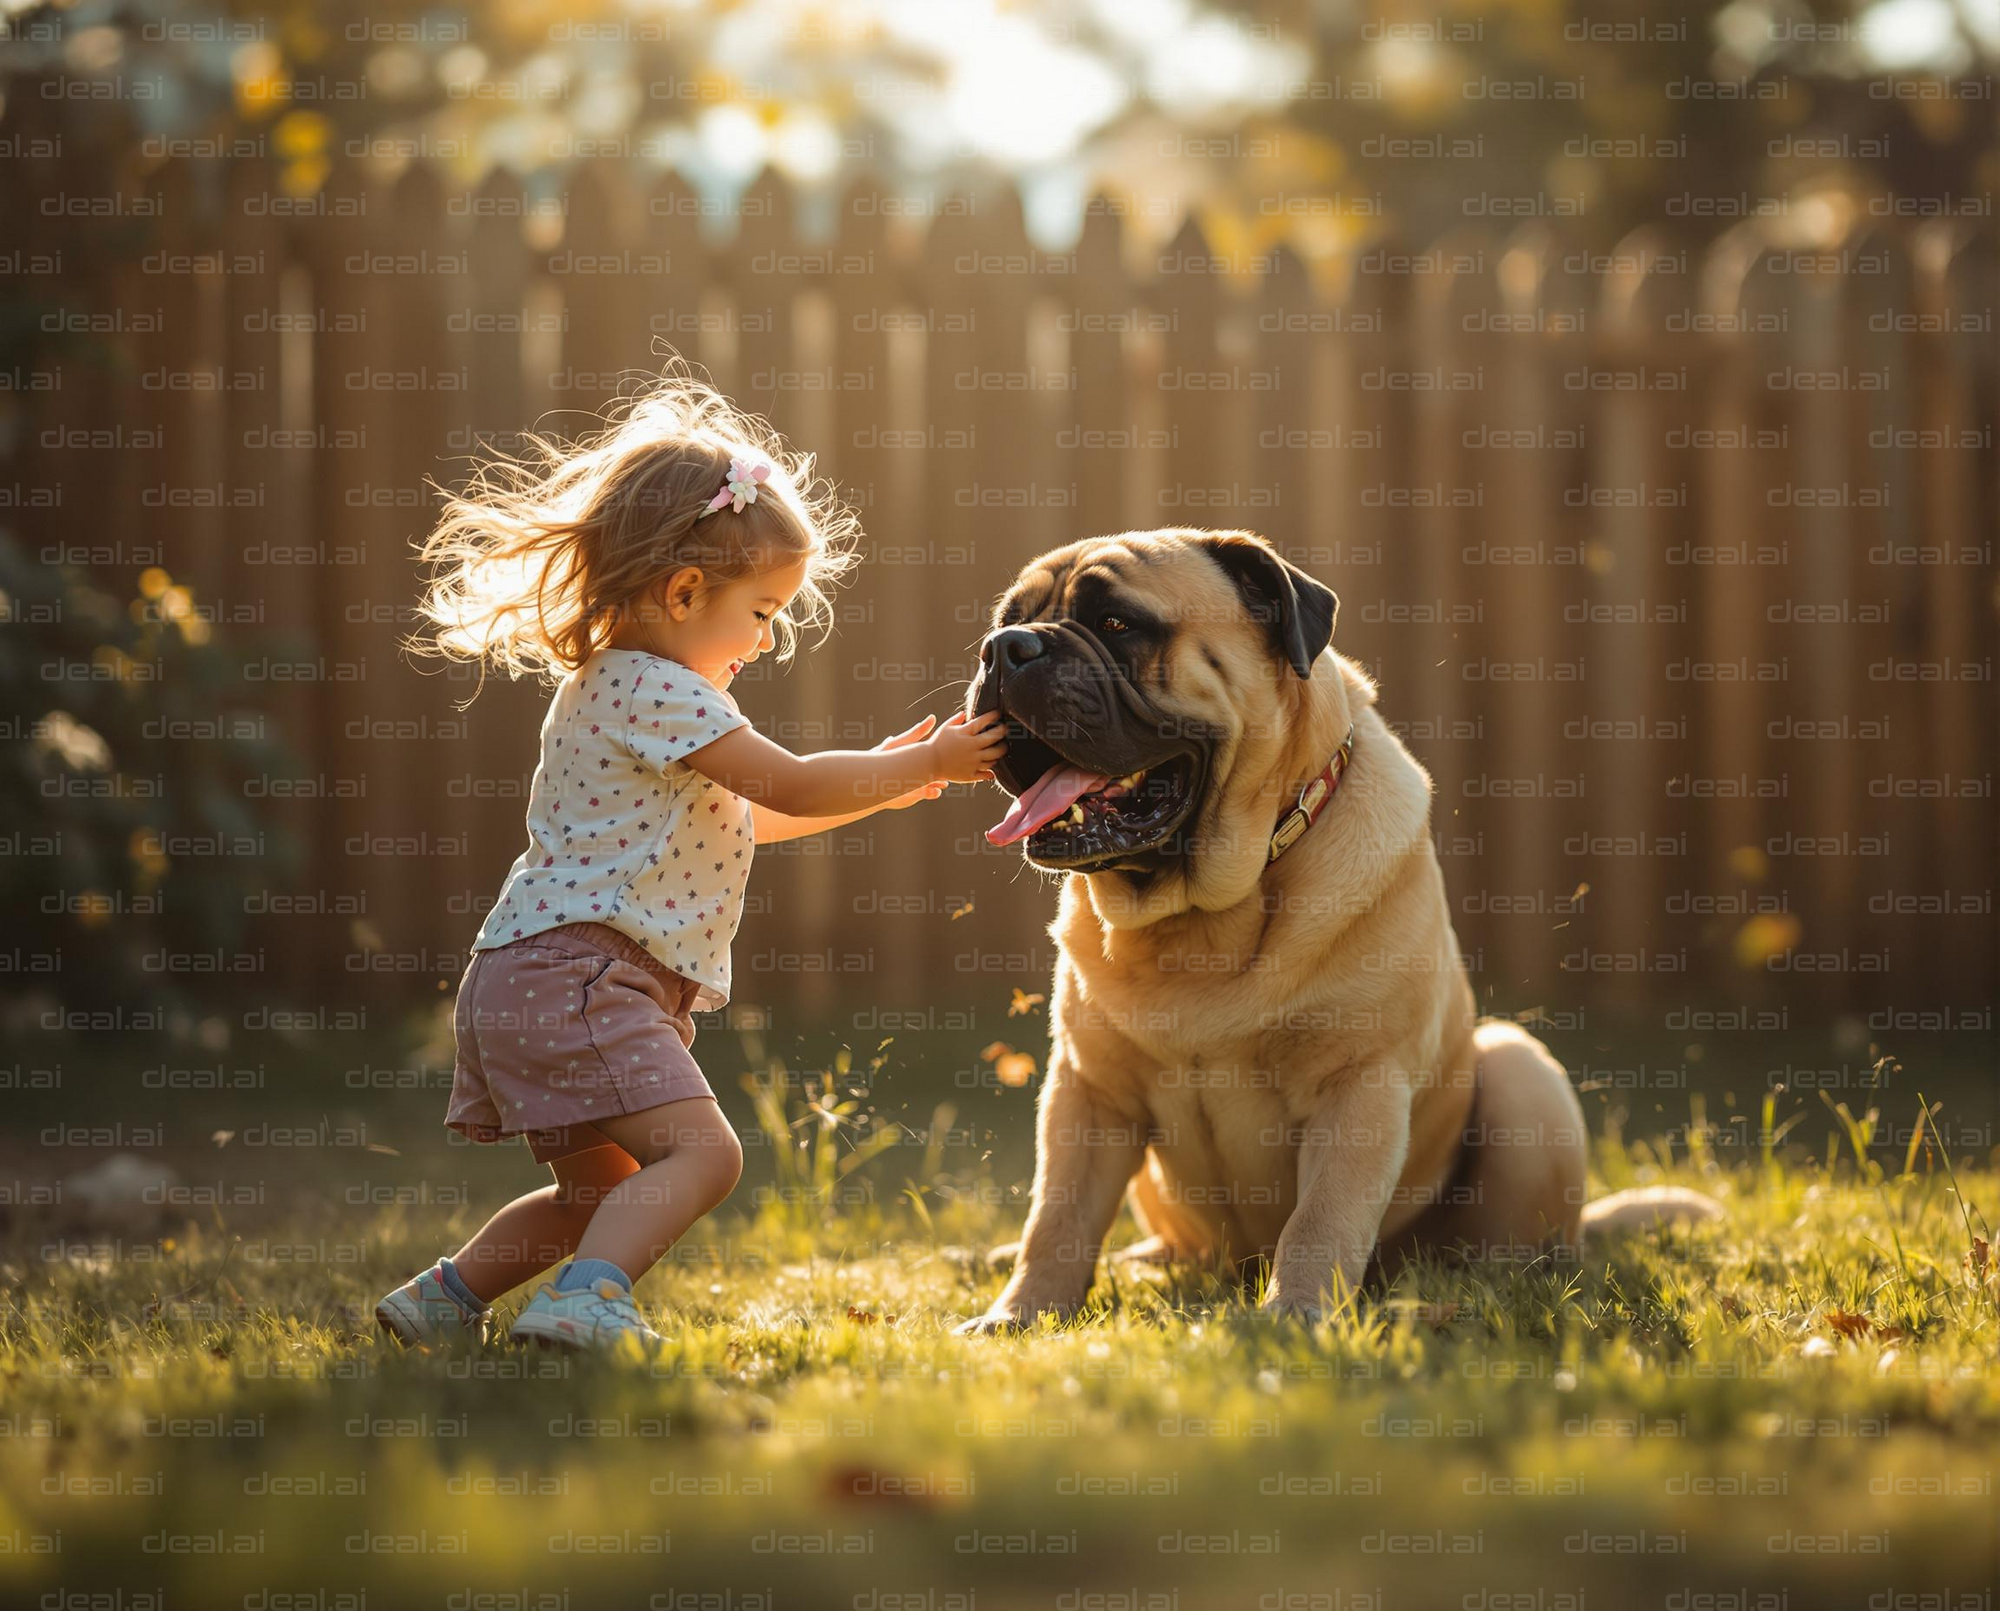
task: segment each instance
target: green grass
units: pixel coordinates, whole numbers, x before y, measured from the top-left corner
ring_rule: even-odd
[[[348,1203],[333,1173],[251,1217],[211,1203],[162,1243],[67,1244],[25,1212],[7,1230],[0,1340],[0,1592],[10,1603],[199,1606],[1143,1606],[1982,1606],[1994,1578],[2000,1426],[2000,1274],[1977,1254],[2000,1177],[1949,1164],[1928,1140],[1880,1158],[1861,1122],[1826,1114],[1733,1166],[1718,1163],[1698,1121],[1684,1151],[1606,1141],[1598,1156],[1603,1184],[1676,1178],[1723,1197],[1724,1220],[1593,1248],[1579,1263],[1423,1268],[1315,1330],[1265,1320],[1247,1293],[1203,1270],[1101,1280],[1092,1310],[1074,1324],[1007,1341],[949,1336],[999,1285],[975,1254],[1019,1232],[1019,1182],[921,1147],[854,1147],[858,1104],[769,1086],[756,1106],[772,1131],[757,1177],[638,1288],[670,1346],[648,1365],[514,1349],[402,1353],[374,1333],[372,1300],[480,1221],[505,1188],[483,1188],[461,1203]],[[443,1151],[410,1176],[450,1173]]]

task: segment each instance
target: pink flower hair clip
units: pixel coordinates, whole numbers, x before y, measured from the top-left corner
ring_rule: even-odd
[[[696,519],[701,519],[726,507],[733,507],[733,512],[741,512],[747,503],[755,503],[761,485],[768,480],[772,472],[769,464],[732,458],[725,484]]]

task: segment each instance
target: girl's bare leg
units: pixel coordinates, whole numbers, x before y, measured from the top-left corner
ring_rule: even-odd
[[[620,1145],[597,1145],[549,1160],[556,1184],[525,1195],[504,1206],[451,1258],[459,1276],[474,1294],[488,1303],[576,1253],[579,1241],[608,1192],[641,1170],[639,1162]]]
[[[725,1200],[741,1176],[742,1144],[713,1098],[697,1096],[639,1112],[597,1119],[594,1126],[644,1166],[606,1190],[574,1251],[578,1259],[604,1259],[638,1281],[697,1220]]]

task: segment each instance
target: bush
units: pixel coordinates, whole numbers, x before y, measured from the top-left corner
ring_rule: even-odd
[[[292,838],[254,809],[242,785],[247,775],[297,772],[296,759],[248,700],[241,652],[219,641],[188,590],[157,567],[140,574],[135,598],[123,603],[73,567],[39,564],[14,533],[0,528],[0,833],[0,905],[16,919],[12,949],[16,1000],[79,1011],[188,1013],[228,986],[231,975],[166,961],[166,954],[232,952],[243,947],[247,895],[290,876],[298,858]]]

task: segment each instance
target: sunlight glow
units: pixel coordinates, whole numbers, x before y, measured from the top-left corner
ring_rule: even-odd
[[[766,161],[768,142],[763,124],[752,109],[741,105],[721,105],[704,110],[697,123],[697,149],[705,167],[725,182],[746,184],[760,172]]]
[[[1009,20],[991,25],[975,51],[968,51],[956,67],[945,103],[952,121],[972,151],[1002,162],[1037,164],[1058,158],[1122,110],[1128,98],[1124,84],[1100,59],[1086,52],[1054,44],[1030,25]]]
[[[1959,0],[1958,14],[1966,27],[1982,44],[1989,53],[2000,54],[2000,0]]]
[[[741,122],[701,119],[700,160],[705,169],[740,171],[754,150],[799,178],[831,178],[843,165],[839,121],[848,107],[892,132],[899,162],[908,169],[926,173],[964,160],[984,160],[1020,172],[1062,164],[1128,111],[1143,91],[1176,115],[1212,116],[1282,103],[1311,62],[1306,50],[1192,0],[1080,0],[1057,20],[1005,0],[744,0],[716,18],[707,45],[714,68],[748,90],[743,99],[814,108],[755,137]]]
[[[1209,14],[1159,39],[1147,65],[1147,90],[1156,102],[1196,118],[1227,109],[1282,104],[1288,97],[1291,84],[1308,70],[1309,58],[1301,48],[1258,39],[1233,18]]]
[[[1882,0],[1862,13],[1859,24],[1862,49],[1871,65],[1892,69],[1962,70],[1968,63],[1968,54],[1956,28],[1953,7],[1944,0]]]
[[[1177,33],[1186,27],[1193,9],[1190,0],[1088,0],[1088,8],[1095,24],[1128,46],[1141,47]]]
[[[769,142],[773,162],[788,176],[800,182],[813,183],[826,179],[837,170],[842,153],[839,133],[833,123],[817,110],[800,108],[789,113],[770,131]]]

